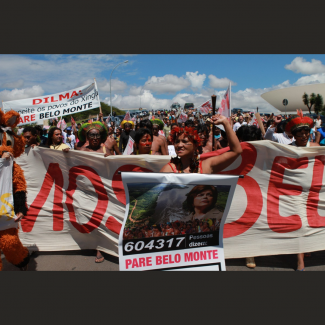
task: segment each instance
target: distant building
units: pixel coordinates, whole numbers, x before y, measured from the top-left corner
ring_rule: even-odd
[[[290,87],[283,88],[270,91],[263,94],[260,96],[266,101],[280,111],[284,113],[285,112],[289,114],[296,114],[296,109],[302,109],[303,113],[308,113],[308,109],[303,102],[302,97],[305,93],[309,95],[309,97],[311,93],[319,94],[325,99],[325,83],[320,83],[316,84],[312,84],[300,86]],[[288,99],[288,104],[286,107],[282,104],[284,99]],[[313,109],[311,113],[314,113]]]

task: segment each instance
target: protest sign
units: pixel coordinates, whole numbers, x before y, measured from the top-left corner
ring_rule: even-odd
[[[36,122],[67,115],[96,108],[100,106],[98,91],[95,82],[93,83],[66,91],[50,95],[34,98],[30,98],[3,102],[3,110],[6,112],[12,109],[20,113],[20,121],[19,125]]]
[[[168,151],[170,156],[176,157],[177,155],[175,151],[175,149],[174,145],[168,145]]]
[[[186,122],[186,121],[188,118],[187,114],[186,114],[182,112],[183,113],[180,113],[179,117],[177,122],[180,123]]]
[[[134,148],[134,141],[130,135],[129,138],[129,139],[126,147],[123,153],[123,155],[131,155],[132,152],[133,154]]]
[[[259,124],[257,119],[255,115],[255,112],[252,119],[248,124],[249,125],[254,125],[258,127],[259,129]]]
[[[29,210],[21,222],[20,238],[24,244],[32,250],[47,251],[58,251],[82,249],[99,249],[110,254],[118,256],[118,235],[124,218],[126,201],[120,171],[159,172],[170,160],[170,156],[148,155],[125,155],[104,157],[101,153],[78,151],[65,152],[38,147],[26,149],[26,153],[15,160],[23,168],[27,184],[27,202]],[[325,182],[324,177],[325,147],[295,147],[265,140],[242,143],[243,153],[234,163],[221,173],[225,175],[246,175],[239,179],[223,231],[225,258],[238,258],[317,251],[325,249]],[[200,155],[201,160],[228,151],[229,147],[213,152]]]
[[[131,121],[131,118],[129,110],[125,115],[124,118],[124,120],[129,121]]]
[[[211,109],[212,111],[212,105],[211,100],[209,100],[205,102],[200,106],[198,108],[199,111],[204,114],[208,114]]]
[[[13,204],[13,187],[12,178],[13,162],[12,158],[8,159],[4,159],[0,158],[0,230],[3,230],[11,228],[17,228],[17,223],[15,223],[15,216]]]
[[[207,269],[220,271],[225,269],[223,246],[223,227],[231,202],[238,176],[187,174],[175,174],[167,175],[156,173],[136,173],[122,172],[122,178],[126,196],[126,211],[124,221],[119,238],[119,262],[120,270],[146,270],[181,269],[195,266],[199,270]]]
[[[62,131],[66,129],[67,125],[64,119],[62,117],[57,124],[57,127],[61,129]]]

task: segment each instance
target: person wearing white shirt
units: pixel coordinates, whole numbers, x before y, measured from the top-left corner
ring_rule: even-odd
[[[66,141],[66,145],[68,145],[71,150],[74,150],[75,149],[75,145],[76,141],[75,135],[71,134],[71,132],[72,128],[70,127],[67,128]]]
[[[320,114],[319,116],[318,114],[317,119],[314,120],[315,126],[315,128],[316,130],[321,127],[322,121],[320,118]]]
[[[284,133],[275,133],[275,130],[277,126],[282,120],[282,116],[281,115],[277,115],[279,116],[276,116],[273,123],[267,130],[264,136],[265,141],[266,140],[269,140],[283,144],[288,144],[288,145],[295,141],[295,140],[292,134],[290,133],[282,132]]]
[[[233,127],[234,132],[235,132],[243,125],[247,124],[247,122],[244,122],[244,119],[242,115],[241,114],[238,118],[238,123],[237,121]]]

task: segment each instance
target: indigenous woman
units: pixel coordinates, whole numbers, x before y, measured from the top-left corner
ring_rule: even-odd
[[[106,127],[103,123],[98,121],[90,123],[86,123],[82,125],[78,132],[78,137],[82,143],[88,142],[88,145],[80,147],[80,151],[89,151],[93,152],[104,153],[105,157],[111,154],[109,148],[105,145],[108,135],[108,131]]]
[[[285,131],[287,134],[290,133],[295,137],[295,141],[290,144],[297,147],[302,147],[321,146],[317,143],[311,143],[308,141],[310,136],[310,131],[314,124],[311,118],[306,116],[304,117],[302,112],[300,109],[300,113],[297,109],[298,117],[293,117],[287,121],[285,128]],[[296,255],[298,260],[297,263],[297,271],[305,271],[304,258],[305,253],[300,253]]]
[[[135,135],[135,139],[134,148],[135,150],[133,154],[140,155],[147,154],[151,155],[152,153],[151,147],[152,147],[153,140],[153,136],[150,130],[145,128],[141,128],[136,131]]]
[[[58,150],[66,152],[68,152],[70,148],[69,147],[69,146],[63,143],[63,138],[61,129],[60,129],[56,127],[51,127],[53,128],[50,128],[48,136],[48,145],[50,148],[51,149]]]
[[[84,143],[88,142],[89,144],[80,148],[81,151],[94,152],[103,153],[105,157],[109,156],[110,152],[109,148],[105,146],[105,141],[107,140],[108,132],[107,128],[102,122],[97,121],[90,123],[86,123],[82,125],[78,132],[78,136],[81,142]],[[96,255],[95,263],[100,263],[104,262],[104,258],[98,249]]]
[[[230,150],[218,156],[208,158],[203,161],[200,161],[198,153],[198,148],[201,144],[201,140],[197,132],[194,128],[188,127],[182,128],[176,127],[171,131],[171,135],[177,157],[171,159],[171,161],[162,168],[160,172],[187,173],[194,173],[215,174],[221,171],[233,163],[242,152],[241,146],[235,133],[232,129],[230,123],[226,117],[220,115],[216,115],[211,118],[212,125],[223,125],[228,139]]]

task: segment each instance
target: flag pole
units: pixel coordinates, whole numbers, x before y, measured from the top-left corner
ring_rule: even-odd
[[[97,86],[96,78],[94,78],[95,88],[98,93],[98,98],[99,96],[99,94]],[[99,109],[101,114],[102,114],[102,110],[100,102],[99,103]],[[101,117],[101,121],[102,119],[104,117]]]
[[[229,90],[229,118],[231,118],[231,83],[230,81]]]
[[[211,97],[212,105],[212,115],[214,116],[216,112],[215,113],[216,107],[216,95],[212,95]],[[215,128],[214,124],[212,124],[212,151],[216,150],[215,149],[214,146],[214,142]]]

